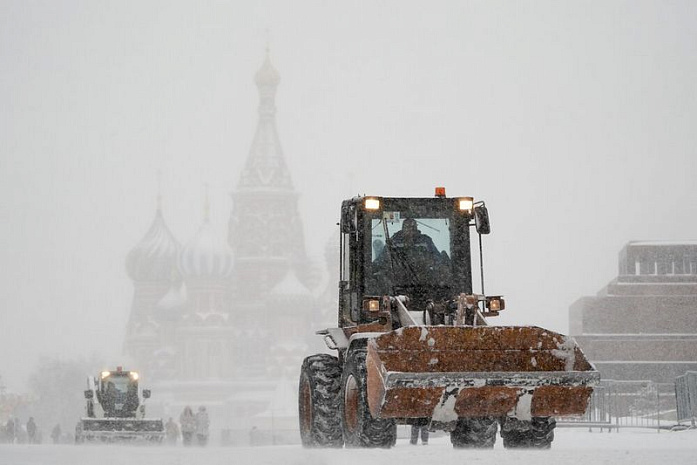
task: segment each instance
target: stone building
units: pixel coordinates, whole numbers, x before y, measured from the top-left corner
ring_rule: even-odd
[[[675,377],[689,370],[697,370],[697,242],[668,243],[664,242],[630,242],[619,253],[619,275],[595,296],[583,297],[570,306],[570,332],[601,373],[602,379],[631,380],[651,380],[657,382],[672,382]]]
[[[134,294],[124,347],[133,368],[143,372],[143,378],[153,390],[152,405],[160,415],[177,417],[184,405],[206,405],[210,411],[214,430],[248,430],[255,425],[261,431],[282,425],[297,427],[296,400],[297,378],[302,360],[311,349],[318,306],[331,306],[337,283],[322,282],[324,271],[309,260],[306,253],[302,221],[298,211],[298,195],[286,165],[275,122],[275,95],[281,77],[271,63],[268,55],[254,78],[260,95],[258,122],[246,163],[232,194],[233,201],[227,237],[217,237],[206,212],[198,233],[182,246],[166,225],[162,210],[158,205],[153,223],[144,237],[130,252],[126,261],[126,269],[134,284]]]

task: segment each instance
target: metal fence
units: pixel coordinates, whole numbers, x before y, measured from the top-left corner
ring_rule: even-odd
[[[675,385],[675,390],[677,409],[677,419],[678,423],[684,423],[688,422],[694,427],[697,419],[697,372],[687,372],[686,374],[676,378]]]
[[[672,425],[677,421],[675,389],[673,383],[655,383],[651,381],[632,381],[604,380],[594,390],[587,410],[584,416],[579,418],[562,418],[558,419],[559,426],[596,428],[612,430],[627,427],[660,429]]]
[[[659,430],[686,423],[694,427],[697,422],[697,372],[689,372],[675,379],[675,383],[657,383],[650,381],[636,381],[604,380],[595,388],[584,416],[576,418],[557,418],[558,427],[583,427],[610,431],[625,428],[647,428]],[[297,444],[300,440],[298,430],[293,428],[273,428],[269,430],[258,430],[254,429],[226,429],[221,431],[220,441],[222,445],[264,445]],[[400,437],[408,437],[407,426],[403,431],[398,429]]]
[[[608,395],[608,383],[604,382],[595,387],[585,414],[581,417],[558,418],[557,422],[559,426],[591,427],[598,427],[603,428],[612,426],[612,421],[610,403],[610,398]]]

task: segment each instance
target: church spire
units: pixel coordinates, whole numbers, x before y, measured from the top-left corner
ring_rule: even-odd
[[[276,109],[275,106],[275,96],[277,88],[280,83],[280,73],[272,66],[270,58],[270,51],[267,44],[265,59],[261,67],[257,72],[255,76],[255,82],[258,88],[260,99],[259,112],[260,118],[274,118]]]
[[[254,77],[260,96],[257,128],[237,188],[232,192],[233,204],[229,225],[228,241],[233,250],[235,259],[235,281],[239,286],[240,298],[259,299],[282,279],[291,267],[295,267],[301,282],[307,273],[303,228],[297,206],[298,196],[293,186],[276,129],[275,95],[280,81],[280,75],[271,62],[270,54],[267,47],[264,61]]]
[[[256,130],[247,160],[241,176],[238,188],[239,190],[292,191],[293,187],[289,172],[286,165],[277,130],[275,116],[276,112],[275,97],[280,80],[280,75],[271,62],[269,49],[267,45],[265,60],[255,76],[255,81],[259,94],[259,105],[258,109],[259,117]]]

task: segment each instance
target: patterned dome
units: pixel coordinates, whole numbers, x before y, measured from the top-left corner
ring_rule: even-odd
[[[280,74],[273,66],[270,61],[269,54],[267,50],[266,58],[261,68],[257,72],[255,76],[255,81],[258,86],[269,86],[273,87],[277,86],[280,82]]]
[[[126,260],[126,271],[133,281],[169,281],[177,270],[176,266],[178,253],[181,247],[165,223],[160,209],[158,209],[154,220],[149,230],[143,238],[129,253]]]
[[[232,275],[233,265],[233,255],[231,249],[222,237],[217,237],[213,231],[210,222],[206,220],[194,238],[182,249],[179,260],[179,267],[182,273],[186,277],[207,277],[228,278]]]

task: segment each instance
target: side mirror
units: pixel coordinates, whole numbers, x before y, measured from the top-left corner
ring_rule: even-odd
[[[474,207],[475,224],[476,230],[479,234],[490,234],[490,225],[488,211],[484,205]]]
[[[92,390],[86,390],[85,389],[84,394],[85,399],[93,399],[93,396],[94,394]]]
[[[142,391],[142,395],[144,399],[147,399],[151,397],[151,391],[147,389],[145,389]]]

